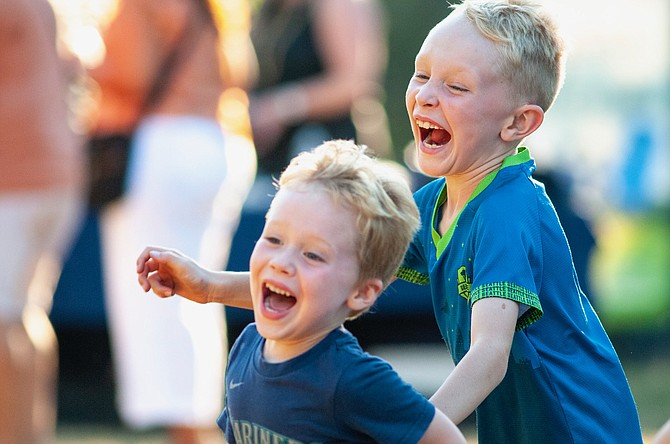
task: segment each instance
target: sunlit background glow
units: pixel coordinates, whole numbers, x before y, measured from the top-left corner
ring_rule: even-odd
[[[640,184],[645,205],[666,205],[670,196],[670,184],[664,167],[670,163],[668,152],[668,78],[670,47],[670,4],[664,0],[641,0],[633,4],[620,0],[610,1],[600,0],[551,0],[548,5],[557,11],[567,35],[569,46],[566,82],[555,105],[548,114],[544,125],[528,142],[542,148],[533,152],[535,156],[554,167],[568,168],[582,185],[596,188],[609,201],[617,187],[617,171],[624,168],[631,150],[636,149],[648,152],[642,160],[647,166],[644,183]]]

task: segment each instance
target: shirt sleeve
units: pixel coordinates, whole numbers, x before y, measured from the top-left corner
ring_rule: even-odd
[[[530,197],[527,199],[517,196],[512,199],[490,199],[480,208],[475,223],[473,278],[470,303],[474,304],[477,300],[488,297],[498,297],[510,299],[528,307],[517,321],[517,330],[523,329],[539,319],[543,315],[536,284],[542,271],[542,247],[538,215],[528,203],[536,201]]]
[[[419,237],[419,233],[417,233],[414,239],[410,244],[403,261],[399,269],[396,274],[398,278],[414,284],[425,285],[429,284],[430,280],[426,262],[422,254],[421,241]]]
[[[366,359],[358,360],[342,373],[342,377],[337,389],[335,413],[347,426],[360,431],[378,442],[405,444],[415,444],[420,440],[430,424],[435,414],[435,408],[428,400],[411,386],[402,380],[387,362],[379,358],[370,356]]]
[[[420,213],[421,226],[410,245],[406,254],[404,260],[396,274],[396,277],[415,284],[424,285],[428,285],[430,281],[428,269],[428,259],[429,249],[435,247],[432,243],[432,217],[435,206],[435,200],[443,186],[443,181],[439,180],[435,180],[414,193],[414,198]]]

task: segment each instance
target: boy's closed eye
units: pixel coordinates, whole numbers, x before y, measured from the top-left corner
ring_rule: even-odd
[[[416,71],[415,73],[414,71],[413,78],[425,81],[430,79],[430,76],[427,74],[423,72],[420,72]]]
[[[469,91],[468,89],[459,85],[452,84],[448,84],[447,87],[451,90],[460,93],[464,93]]]
[[[262,239],[269,243],[274,245],[278,245],[281,244],[281,240],[279,238],[272,236],[264,236]]]
[[[469,92],[469,89],[459,84],[450,83],[445,83],[445,86],[450,90],[457,93],[464,93]],[[430,76],[428,74],[421,72],[415,72],[413,76],[416,79],[424,82],[430,80]]]
[[[325,259],[317,253],[309,251],[308,251],[304,253],[304,256],[311,261],[320,262],[325,262]]]

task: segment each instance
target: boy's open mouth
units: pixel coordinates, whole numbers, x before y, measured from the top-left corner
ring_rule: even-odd
[[[448,143],[451,139],[451,134],[445,129],[431,123],[419,120],[416,120],[416,123],[419,128],[420,136],[425,146],[432,148],[438,148]]]
[[[291,294],[268,283],[263,285],[263,302],[266,309],[275,312],[281,312],[291,309],[296,303],[296,298]]]

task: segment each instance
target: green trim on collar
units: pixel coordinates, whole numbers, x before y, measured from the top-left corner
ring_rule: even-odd
[[[436,229],[436,224],[438,212],[447,199],[446,181],[445,181],[434,207],[431,222],[432,238],[433,242],[436,247],[436,256],[439,258],[449,243],[460,218],[460,212],[443,237],[439,233]],[[495,178],[500,170],[507,167],[519,165],[531,160],[530,151],[525,147],[519,147],[516,154],[506,157],[503,161],[501,167],[490,173],[481,181],[468,199],[468,203],[478,196]]]
[[[527,147],[520,146],[518,149],[516,154],[506,157],[503,161],[502,168],[510,166],[519,165],[524,163],[532,159],[530,152]]]

